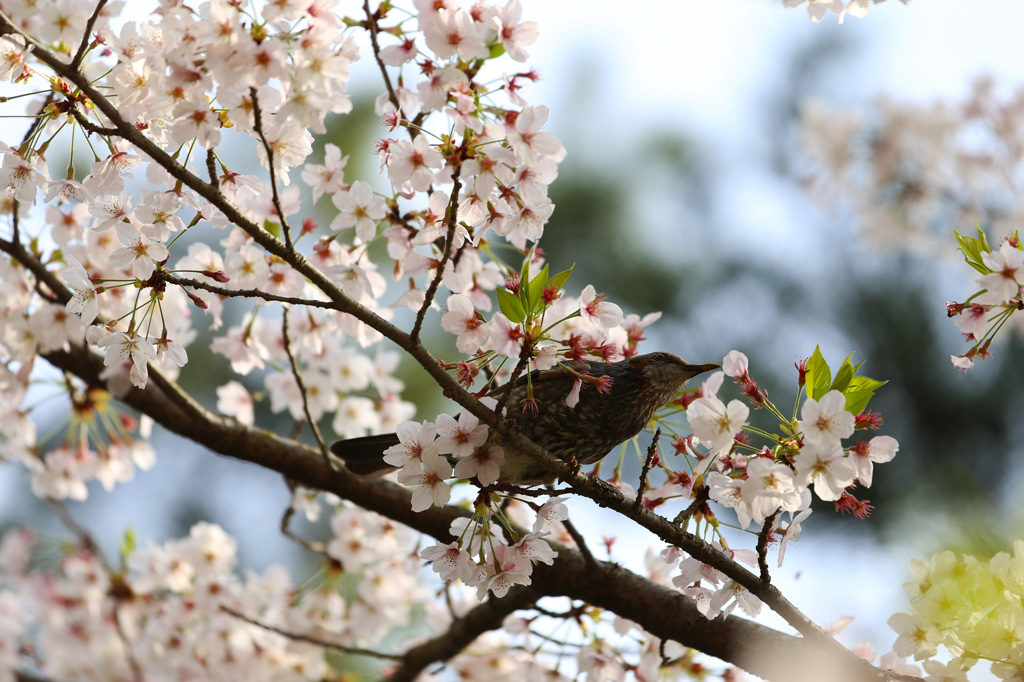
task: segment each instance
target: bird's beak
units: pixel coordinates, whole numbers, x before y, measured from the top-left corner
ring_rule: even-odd
[[[687,368],[692,374],[694,376],[718,369],[720,368],[720,365],[713,363],[708,363],[697,365],[688,364]]]

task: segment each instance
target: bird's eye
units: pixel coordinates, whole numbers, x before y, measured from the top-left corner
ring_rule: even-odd
[[[663,352],[660,352],[656,353],[655,358],[659,361],[663,361],[667,360],[667,354]]]

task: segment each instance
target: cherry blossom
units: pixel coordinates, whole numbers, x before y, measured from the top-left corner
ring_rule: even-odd
[[[73,295],[66,305],[67,312],[80,314],[82,325],[89,325],[96,319],[98,312],[97,292],[87,273],[82,265],[70,255],[67,260],[71,268],[63,273],[63,277],[73,291]]]
[[[856,478],[857,470],[852,460],[845,456],[840,444],[836,441],[831,443],[813,443],[806,446],[795,456],[793,462],[796,468],[796,481],[799,486],[814,485],[814,491],[820,499],[828,501],[838,500],[844,491]]]
[[[687,418],[695,436],[701,440],[710,443],[712,451],[719,452],[729,447],[744,425],[749,414],[749,407],[737,400],[732,400],[726,405],[716,397],[697,398],[687,409]]]
[[[802,418],[799,423],[800,428],[808,442],[827,446],[853,434],[855,426],[855,416],[845,410],[846,400],[843,394],[836,390],[827,392],[819,401],[809,397],[805,402],[801,412]]]
[[[412,495],[412,510],[416,512],[424,511],[431,506],[442,506],[448,503],[451,496],[451,488],[445,481],[453,475],[453,469],[446,459],[436,454],[426,455],[421,453],[419,458],[422,470],[415,466],[406,465],[399,474],[399,482],[404,484],[417,486]]]

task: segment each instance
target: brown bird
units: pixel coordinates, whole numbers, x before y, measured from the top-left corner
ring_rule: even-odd
[[[506,416],[523,435],[557,458],[582,465],[594,463],[606,456],[613,447],[637,435],[648,423],[656,411],[676,395],[691,378],[720,366],[714,363],[691,365],[671,353],[658,352],[633,357],[616,363],[586,362],[566,362],[571,371],[561,366],[548,370],[537,370],[517,381],[506,404]],[[398,435],[390,433],[335,442],[330,450],[344,461],[349,470],[360,476],[374,475],[396,468],[383,461],[383,450],[399,443]],[[526,485],[554,482],[556,475],[528,455],[516,450],[493,434],[488,443],[504,446],[504,461],[500,469],[499,482]],[[582,383],[577,405],[571,407],[565,402],[577,379],[575,373],[611,379],[610,388],[603,392],[589,382]],[[501,401],[508,384],[492,390],[488,395]],[[528,400],[531,386],[533,401]]]

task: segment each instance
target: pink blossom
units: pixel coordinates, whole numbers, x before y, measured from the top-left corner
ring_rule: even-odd
[[[397,433],[400,443],[384,451],[384,459],[387,463],[397,467],[405,467],[409,462],[438,455],[438,450],[435,441],[437,432],[433,423],[425,421],[420,424],[413,422],[403,422],[397,426]]]
[[[388,166],[389,174],[392,184],[396,189],[408,182],[414,191],[426,191],[432,184],[434,175],[430,168],[440,168],[443,163],[443,158],[440,153],[429,145],[425,135],[420,135],[412,142],[402,140],[390,146],[390,156],[388,160]]]
[[[420,551],[420,558],[431,563],[431,567],[444,580],[459,579],[467,583],[478,569],[471,555],[455,543],[437,543]]]
[[[580,314],[585,320],[590,321],[604,328],[617,327],[623,318],[622,310],[618,305],[608,302],[604,294],[597,294],[593,285],[587,285],[583,290],[579,299]]]
[[[518,62],[523,62],[527,60],[528,54],[522,46],[532,44],[538,36],[538,26],[536,22],[520,22],[522,11],[519,0],[511,0],[502,8],[495,8],[493,16],[491,20],[498,34],[499,40],[511,58]]]
[[[458,461],[454,469],[454,475],[458,478],[477,478],[482,486],[487,486],[498,480],[500,473],[500,467],[504,460],[504,453],[503,448],[493,445],[483,445],[477,447],[467,456]]]
[[[855,415],[845,410],[846,400],[845,396],[837,390],[827,392],[819,401],[808,397],[801,410],[802,419],[798,423],[805,440],[827,446],[834,442],[838,444],[841,439],[849,437],[855,431]]]
[[[474,449],[483,446],[487,439],[488,427],[480,423],[478,418],[467,411],[463,411],[459,416],[458,421],[448,415],[439,415],[436,421],[438,439],[435,441],[439,454],[450,454],[457,458],[464,458],[473,454]]]
[[[428,47],[441,59],[447,59],[457,53],[462,62],[486,56],[487,51],[471,16],[462,9],[455,10],[439,9],[435,15],[420,15],[420,24]]]
[[[422,471],[416,471],[414,467],[406,466],[399,474],[398,481],[403,484],[416,486],[412,495],[412,511],[421,512],[432,506],[443,506],[448,503],[451,495],[451,488],[445,481],[452,476],[452,468],[446,459],[436,454],[428,455],[421,454],[420,458],[422,466]]]
[[[815,492],[820,499],[828,501],[838,500],[846,488],[855,481],[857,470],[850,458],[845,456],[839,441],[835,440],[828,443],[809,443],[792,459],[797,473],[797,486],[804,487],[813,483]]]

